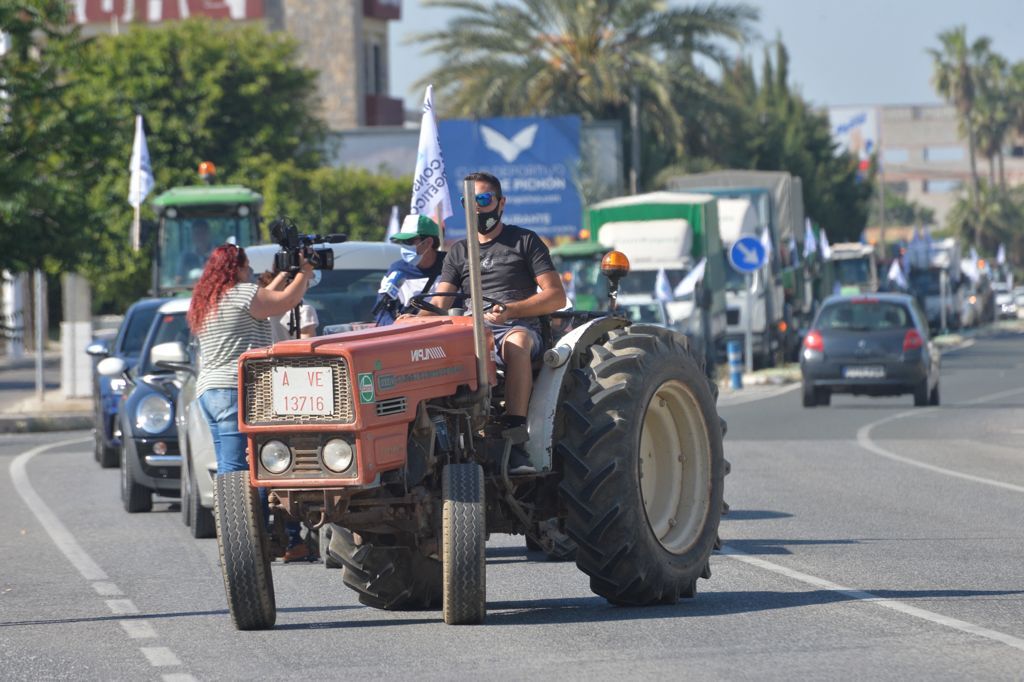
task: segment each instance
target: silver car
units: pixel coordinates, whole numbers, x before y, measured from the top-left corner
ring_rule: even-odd
[[[400,248],[396,245],[382,242],[346,242],[339,244],[324,245],[334,250],[334,270],[319,273],[320,282],[306,293],[304,301],[316,310],[319,321],[318,332],[322,333],[358,322],[373,322],[372,310],[382,280],[392,263],[401,258]],[[182,460],[181,481],[181,506],[183,522],[190,527],[194,538],[214,537],[213,510],[213,479],[216,473],[216,457],[209,428],[195,400],[194,370],[183,381],[177,415],[177,423]],[[253,270],[257,274],[272,268],[273,256],[279,249],[276,244],[247,247],[246,252]]]

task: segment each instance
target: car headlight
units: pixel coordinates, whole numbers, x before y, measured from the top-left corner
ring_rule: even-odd
[[[354,451],[352,445],[348,442],[342,439],[332,439],[325,444],[323,448],[322,455],[323,462],[326,467],[332,471],[339,473],[343,472],[351,466],[354,456]]]
[[[171,422],[172,416],[172,405],[163,395],[152,394],[141,400],[136,409],[136,427],[150,434],[155,434],[163,432]]]
[[[261,463],[266,470],[272,474],[280,474],[286,471],[290,467],[292,459],[292,455],[290,450],[287,445],[280,441],[275,440],[271,440],[261,446],[260,455],[260,459]]]

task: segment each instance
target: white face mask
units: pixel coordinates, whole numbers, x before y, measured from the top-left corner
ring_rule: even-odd
[[[418,250],[414,247],[401,246],[401,256],[405,262],[415,267],[419,265],[422,260],[424,254],[418,252]]]

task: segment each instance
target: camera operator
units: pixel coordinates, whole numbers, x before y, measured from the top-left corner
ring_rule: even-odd
[[[246,439],[238,430],[238,359],[245,350],[271,345],[272,339],[269,317],[282,315],[299,304],[313,273],[313,266],[300,256],[298,270],[291,283],[280,290],[258,287],[252,280],[252,272],[244,249],[232,244],[225,244],[214,249],[194,290],[187,318],[189,326],[198,341],[201,363],[196,385],[196,395],[202,413],[209,424],[216,452],[218,474],[248,470],[246,459]]]
[[[440,239],[438,225],[427,216],[411,214],[404,219],[401,231],[391,237],[391,241],[402,246],[402,259],[390,264],[387,275],[382,279],[376,302],[372,312],[379,327],[389,325],[408,310],[408,301],[414,295],[431,292],[442,270],[445,252],[439,251]]]
[[[300,301],[298,323],[298,335],[296,336],[291,328],[292,311],[270,318],[272,337],[273,343],[294,338],[306,339],[315,336],[319,325],[319,320],[316,310],[310,305]],[[288,282],[286,273],[274,273],[266,270],[258,279],[259,286],[277,291],[285,288]],[[314,271],[308,288],[314,287],[318,283],[320,272]]]

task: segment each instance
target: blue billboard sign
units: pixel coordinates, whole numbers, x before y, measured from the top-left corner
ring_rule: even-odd
[[[446,239],[455,239],[465,237],[464,211],[458,203],[464,176],[475,171],[487,171],[498,177],[507,200],[503,222],[527,228],[548,239],[566,235],[576,237],[581,226],[582,204],[576,182],[580,156],[580,118],[576,116],[546,118],[526,117],[468,120],[440,120],[438,126],[455,216],[445,221]]]

